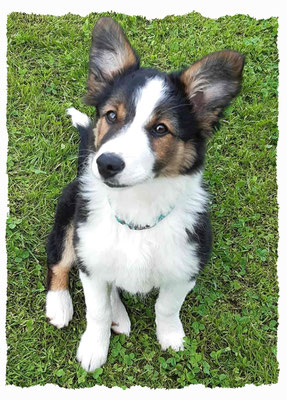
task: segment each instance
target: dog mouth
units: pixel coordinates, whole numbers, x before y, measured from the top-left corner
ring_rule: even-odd
[[[120,183],[115,179],[107,179],[101,181],[106,185],[111,188],[128,188],[136,186],[144,183],[150,179],[148,178],[146,178],[139,181],[134,182],[130,183]]]
[[[104,184],[105,184],[111,188],[123,188],[130,187],[130,185],[122,184],[120,184],[116,182],[112,182],[108,180],[106,180],[102,182],[104,182]]]

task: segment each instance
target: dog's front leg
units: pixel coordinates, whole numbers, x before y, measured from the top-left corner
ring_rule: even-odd
[[[80,276],[83,286],[86,305],[86,315],[87,323],[86,330],[82,336],[77,353],[77,359],[85,370],[89,372],[93,371],[98,368],[106,362],[110,340],[112,316],[110,296],[111,286],[105,281],[101,281],[96,277],[88,276],[84,273],[80,272]]]
[[[169,347],[177,351],[179,350],[183,350],[183,339],[185,335],[179,315],[181,307],[187,294],[195,286],[195,280],[194,281],[166,284],[160,287],[160,292],[155,306],[156,316],[156,320],[157,338],[163,350],[165,350]]]

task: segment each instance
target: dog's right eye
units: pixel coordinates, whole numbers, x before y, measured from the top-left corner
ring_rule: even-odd
[[[115,111],[110,110],[110,112],[109,110],[106,114],[106,119],[109,123],[113,123],[116,122],[117,118],[117,115]]]

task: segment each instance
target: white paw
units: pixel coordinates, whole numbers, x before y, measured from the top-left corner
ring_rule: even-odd
[[[73,306],[71,297],[68,290],[59,290],[55,291],[48,291],[46,298],[46,315],[50,322],[52,324],[58,328],[62,328],[68,325],[72,318],[73,314]]]
[[[157,320],[157,337],[162,349],[163,350],[167,350],[170,346],[174,351],[184,350],[183,339],[185,335],[180,319],[173,320],[163,319],[161,320]]]
[[[77,352],[76,358],[80,363],[83,369],[88,372],[92,372],[96,369],[100,367],[106,362],[107,358],[109,343],[109,336],[107,341],[106,339],[100,341],[96,339],[96,334],[90,333],[86,331],[82,336]]]
[[[175,332],[163,333],[157,333],[158,340],[161,346],[162,350],[167,350],[170,346],[174,351],[184,350],[183,339],[185,335],[180,332],[174,331]]]
[[[121,302],[121,307],[118,307],[117,312],[116,314],[113,309],[112,320],[112,325],[111,327],[113,331],[117,334],[124,334],[127,336],[129,336],[131,328],[131,323],[127,312],[123,304]]]

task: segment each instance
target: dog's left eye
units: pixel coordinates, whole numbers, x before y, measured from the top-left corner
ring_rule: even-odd
[[[117,120],[117,116],[116,112],[111,110],[112,111],[108,111],[106,114],[106,118],[108,122],[113,123]]]
[[[159,124],[155,126],[154,126],[152,130],[154,135],[157,136],[162,136],[168,133],[169,130],[168,129],[166,125],[164,124]]]

